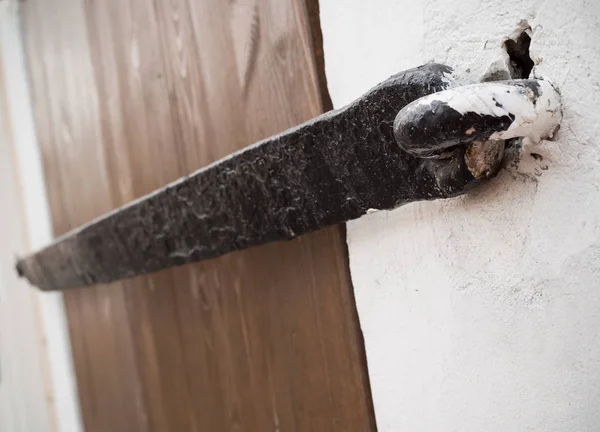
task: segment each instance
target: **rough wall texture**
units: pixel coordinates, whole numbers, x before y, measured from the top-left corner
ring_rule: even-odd
[[[480,79],[494,63],[506,65],[503,41],[526,23],[532,28],[531,56],[536,64],[532,75],[549,78],[561,87],[566,112],[558,140],[537,146],[526,142],[519,162],[507,167],[491,183],[467,196],[449,201],[415,204],[390,212],[379,212],[348,224],[348,240],[352,275],[365,342],[379,431],[417,430],[438,431],[488,430],[589,431],[600,430],[600,201],[600,147],[598,113],[600,97],[600,2],[583,0],[507,1],[466,0],[458,6],[452,0],[380,0],[376,2],[321,0],[327,78],[334,106],[339,107],[394,72],[432,60],[453,66],[474,79]]]

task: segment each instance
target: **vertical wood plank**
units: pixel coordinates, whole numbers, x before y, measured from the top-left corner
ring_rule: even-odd
[[[292,0],[54,0],[28,0],[23,7],[23,28],[27,46],[37,126],[56,235],[260,139],[311,118],[330,107],[323,84],[314,1]],[[68,292],[65,296],[85,427],[89,431],[122,430],[364,431],[375,430],[362,349],[362,340],[354,306],[341,228],[330,228],[291,241],[254,248],[215,259],[105,286]]]

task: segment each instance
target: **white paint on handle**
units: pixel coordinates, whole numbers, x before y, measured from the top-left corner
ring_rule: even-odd
[[[426,96],[406,106],[402,111],[408,111],[422,105],[429,106],[436,101],[445,103],[461,114],[474,113],[481,115],[497,117],[514,116],[514,121],[506,131],[494,133],[489,139],[495,140],[508,139],[518,137],[528,137],[536,143],[548,138],[552,138],[559,126],[562,118],[561,100],[560,95],[553,85],[548,80],[537,80],[539,96],[531,88],[514,86],[513,82],[490,82],[457,87]]]

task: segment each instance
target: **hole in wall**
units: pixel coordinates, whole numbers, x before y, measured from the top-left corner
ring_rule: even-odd
[[[531,27],[528,26],[514,37],[507,39],[504,44],[504,47],[509,57],[510,62],[509,63],[510,74],[513,79],[520,79],[529,78],[529,77],[534,66],[534,62],[531,58],[529,50],[531,42]]]
[[[503,47],[508,56],[508,64],[504,60],[495,62],[488,70],[482,79],[483,82],[488,81],[495,81],[511,79],[525,79],[530,77],[535,64],[530,54],[530,48],[533,32],[527,21],[523,20],[519,24],[515,32],[507,38],[503,44]],[[502,161],[503,168],[519,175],[517,171],[523,156],[523,142],[522,138],[513,138],[506,141],[503,162]],[[534,152],[530,157],[537,162],[541,162],[544,157]],[[547,167],[541,169],[544,171]]]

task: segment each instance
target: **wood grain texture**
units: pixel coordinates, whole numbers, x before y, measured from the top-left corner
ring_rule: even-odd
[[[29,0],[23,3],[22,18],[30,71],[34,109],[55,233],[62,233],[253,142],[311,118],[330,107],[324,91],[315,1],[291,0],[53,0]],[[68,292],[65,297],[84,422],[87,431],[366,431],[375,430],[360,333],[349,277],[346,252],[341,228],[330,228],[287,242],[268,245],[107,286]]]

